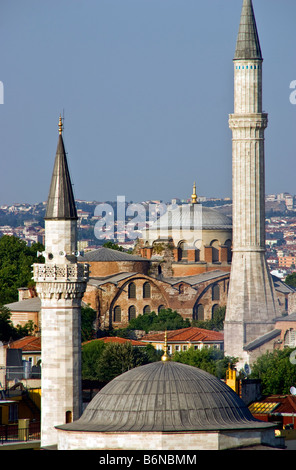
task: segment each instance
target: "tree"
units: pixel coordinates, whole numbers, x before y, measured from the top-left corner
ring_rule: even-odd
[[[108,382],[117,376],[135,367],[150,363],[147,354],[140,348],[132,346],[130,342],[123,343],[125,344],[117,343],[111,343],[107,344],[98,360],[96,364],[98,379],[104,382]]]
[[[11,340],[15,340],[29,335],[34,331],[35,327],[32,320],[31,320],[23,326],[17,325],[17,327],[14,327],[10,319],[11,313],[8,308],[4,306],[0,306],[0,341],[7,342]]]
[[[111,241],[110,241],[103,243],[103,247],[108,248],[119,251],[125,251],[123,247]]]
[[[108,382],[118,375],[132,368],[142,365],[160,360],[163,353],[162,351],[156,351],[154,347],[149,344],[144,348],[133,347],[130,342],[122,344],[118,343],[111,343],[107,344],[100,340],[93,340],[82,345],[82,379],[97,380],[101,382]]]
[[[192,347],[185,351],[179,352],[175,352],[172,358],[174,361],[179,362],[193,366],[206,371],[220,379],[225,379],[227,369],[229,364],[235,364],[235,359],[230,357],[224,356],[224,352],[220,350],[213,348],[203,348],[200,350],[196,350]]]
[[[192,322],[192,326],[195,326],[201,328],[212,330],[222,331],[224,328],[224,323],[226,308],[224,305],[223,307],[219,307],[214,313],[212,319],[208,320],[193,320]]]
[[[13,337],[15,333],[15,329],[10,319],[11,314],[9,309],[6,307],[2,306],[0,309],[0,341],[5,342],[9,341],[9,339]]]
[[[99,340],[95,340],[86,343],[82,345],[81,359],[82,361],[82,378],[92,380],[99,380],[98,373],[97,374],[96,364],[104,350],[105,346],[104,342]]]
[[[30,247],[27,246],[25,241],[13,236],[4,235],[4,236],[0,238],[0,303],[1,305],[12,302],[17,301],[18,297],[18,288],[23,287],[28,287],[33,285],[32,272],[32,264],[44,262],[43,256],[37,256],[38,251],[43,251],[44,247],[39,243],[34,244]]]
[[[81,307],[81,340],[82,342],[93,339],[95,335],[94,323],[96,318],[96,312],[91,307],[87,306],[88,307]]]
[[[296,287],[296,272],[292,272],[294,273],[287,275],[286,280],[285,278],[285,283],[289,285],[289,286]]]
[[[184,320],[182,316],[177,312],[170,309],[162,309],[157,315],[154,311],[149,314],[139,315],[137,318],[133,319],[129,322],[128,329],[139,330],[143,330],[147,333],[152,330],[154,331],[173,330],[177,329],[190,327],[190,321],[187,319]]]
[[[276,350],[272,352],[268,352],[259,357],[256,362],[252,365],[252,370],[249,378],[261,379],[262,391],[262,395],[281,394],[288,394],[291,386],[296,386],[296,365],[291,362],[290,357],[293,349],[287,348],[283,350]]]

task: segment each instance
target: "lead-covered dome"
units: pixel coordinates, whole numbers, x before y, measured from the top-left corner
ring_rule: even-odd
[[[206,372],[191,366],[175,362],[164,362],[160,361],[135,368],[115,378],[100,391],[88,405],[80,419],[72,423],[57,428],[70,431],[93,432],[181,432],[207,430],[246,429],[263,428],[269,425],[255,419],[244,403],[234,391],[219,379]]]
[[[183,205],[169,207],[166,213],[161,216],[150,226],[149,230],[161,230],[165,229],[170,230],[189,230],[187,229],[196,230],[208,230],[223,229],[232,230],[232,222],[230,218],[215,209],[204,206],[200,204],[187,204]]]

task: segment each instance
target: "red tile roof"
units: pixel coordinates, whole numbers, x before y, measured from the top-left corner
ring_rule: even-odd
[[[146,346],[146,343],[140,342],[142,341],[133,340],[125,338],[117,337],[103,337],[101,338],[100,338],[84,342],[83,344],[85,344],[94,341],[102,341],[105,343],[118,343],[122,344],[128,342],[129,342],[133,345],[131,346]]]
[[[283,414],[281,413],[290,414],[296,414],[296,396],[290,395],[272,395],[263,399],[259,402],[252,403],[249,407],[250,411],[255,415],[266,414]],[[269,403],[270,405],[274,404],[274,407],[270,408],[268,407]]]
[[[14,341],[10,343],[9,343],[8,347],[12,349],[21,349],[24,351],[32,351],[40,352],[41,350],[41,337],[32,336],[28,336]]]
[[[198,342],[208,342],[223,341],[224,337],[223,333],[211,330],[208,330],[196,327],[190,327],[182,329],[167,331],[167,339],[169,343],[176,342],[185,342],[189,343]],[[164,342],[165,332],[155,333],[145,335],[142,339],[142,341],[157,342]]]

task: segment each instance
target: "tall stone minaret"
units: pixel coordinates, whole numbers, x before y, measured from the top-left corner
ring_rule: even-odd
[[[234,60],[234,114],[230,115],[229,124],[232,134],[233,224],[233,253],[230,282],[224,329],[225,354],[239,357],[241,366],[251,360],[244,351],[245,345],[272,329],[277,312],[276,301],[273,284],[265,259],[265,201],[264,134],[268,121],[267,114],[262,112],[262,56],[253,9],[252,0],[244,0],[242,10]]]
[[[88,277],[88,265],[77,264],[77,215],[62,134],[62,121],[60,117],[58,142],[47,206],[45,220],[45,264],[34,264],[34,279],[36,283],[37,293],[41,300],[41,345],[42,349],[41,366],[41,447],[52,446],[57,443],[55,426],[61,424],[78,419],[82,412],[81,373],[81,302]]]

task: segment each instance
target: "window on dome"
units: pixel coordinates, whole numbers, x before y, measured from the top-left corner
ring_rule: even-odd
[[[179,259],[180,261],[189,259],[188,258],[188,251],[186,242],[181,242],[179,246]]]
[[[232,242],[229,238],[228,240],[226,240],[225,244],[227,247],[227,262],[231,262],[232,256]]]
[[[218,240],[212,240],[211,244],[210,244],[212,248],[212,262],[218,262],[219,260],[219,244]]]

